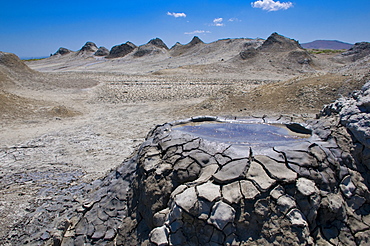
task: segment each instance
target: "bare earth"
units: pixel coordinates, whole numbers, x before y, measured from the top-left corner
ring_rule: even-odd
[[[217,65],[207,66],[164,67],[153,73],[150,69],[150,64],[142,67],[142,73],[133,70],[137,64],[132,65],[126,74],[120,65],[115,64],[116,72],[109,68],[109,62],[98,72],[93,69],[98,60],[93,60],[88,63],[77,63],[67,70],[63,69],[56,70],[55,66],[62,68],[63,64],[32,62],[28,63],[29,67],[43,72],[36,72],[26,76],[17,75],[8,80],[3,78],[3,86],[0,90],[1,127],[0,138],[0,241],[9,242],[22,224],[30,223],[31,218],[27,217],[28,212],[36,208],[38,204],[56,197],[62,189],[80,182],[90,182],[105,175],[108,171],[116,167],[131,155],[136,147],[143,142],[147,133],[156,125],[198,115],[220,115],[234,117],[246,117],[256,115],[283,115],[300,120],[306,117],[313,117],[323,105],[362,86],[369,78],[368,60],[351,70],[343,65],[327,63],[322,70],[306,73],[277,71],[265,69],[258,64],[247,71],[239,72],[220,65],[220,71],[215,71]],[[317,59],[324,63],[329,58],[324,56]],[[50,195],[51,188],[54,195]]]

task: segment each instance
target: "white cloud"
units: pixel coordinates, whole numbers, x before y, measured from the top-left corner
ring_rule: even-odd
[[[253,8],[262,8],[262,9],[270,12],[271,11],[285,10],[290,8],[293,7],[293,3],[291,2],[283,2],[271,0],[259,0],[257,1],[251,3],[251,4]]]
[[[185,13],[176,13],[172,12],[171,14],[171,12],[167,12],[167,15],[172,16],[176,18],[180,17],[184,17],[185,19],[186,15]]]
[[[213,25],[216,26],[224,26],[224,23],[222,23],[223,19],[224,18],[215,18],[213,21]]]
[[[232,22],[240,22],[242,21],[237,18],[231,18],[227,21]]]
[[[185,32],[184,34],[190,35],[197,34],[212,33],[209,31],[200,30],[196,30],[192,32]]]
[[[223,18],[216,18],[212,21],[215,23],[219,23],[223,21]]]

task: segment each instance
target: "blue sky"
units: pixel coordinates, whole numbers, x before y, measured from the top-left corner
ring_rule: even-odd
[[[78,50],[88,41],[94,42],[99,46],[104,46],[109,49],[115,45],[130,41],[138,45],[146,43],[153,38],[159,37],[170,47],[178,41],[183,44],[189,42],[194,35],[199,36],[204,42],[211,42],[219,39],[244,37],[249,38],[267,38],[271,33],[275,32],[297,40],[302,43],[319,39],[338,40],[351,43],[366,41],[370,41],[370,0],[279,0],[191,0],[153,1],[135,0],[125,1],[97,0],[81,1],[77,0],[53,1],[35,0],[2,1],[0,11],[0,51],[11,52],[21,57],[34,57],[47,56],[61,47]]]

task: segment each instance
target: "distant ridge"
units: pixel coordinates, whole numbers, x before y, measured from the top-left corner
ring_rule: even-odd
[[[102,47],[98,48],[94,43],[88,42],[77,52],[60,49],[57,56],[40,60],[28,62],[38,71],[82,71],[89,70],[94,71],[98,70],[105,71],[124,71],[129,74],[153,74],[157,75],[166,74],[192,73],[199,74],[205,73],[209,74],[220,73],[228,74],[237,73],[261,72],[266,71],[282,74],[292,75],[298,73],[315,71],[329,68],[356,61],[363,58],[369,54],[369,44],[354,45],[352,49],[336,52],[323,58],[315,56],[316,53],[304,49],[297,40],[289,38],[274,32],[266,40],[262,39],[240,38],[221,39],[210,43],[205,43],[197,36],[193,37],[190,42],[183,44],[178,42],[170,48],[159,38],[152,39],[145,44],[137,46],[129,41],[112,47],[110,51]],[[332,46],[310,46],[331,49],[344,47]],[[329,41],[329,43],[344,43],[337,41]],[[80,51],[84,54],[79,55]]]
[[[134,50],[137,46],[134,44],[128,41],[126,43],[119,45],[113,46],[110,51],[109,56],[108,54],[107,58],[114,58],[123,57],[125,56]]]
[[[95,53],[98,49],[98,48],[95,43],[91,42],[86,42],[84,46],[80,49],[78,53],[89,53],[87,52]]]
[[[170,49],[172,57],[173,56],[178,56],[188,52],[192,53],[195,50],[193,49],[205,43],[199,38],[200,37],[194,36],[191,41],[187,44],[183,45],[178,42]]]
[[[96,56],[108,56],[109,54],[109,50],[106,48],[102,46],[98,48],[98,50],[93,54]]]
[[[302,47],[306,49],[329,49],[336,50],[349,49],[354,45],[352,44],[343,42],[335,40],[317,40],[310,42],[301,44]]]
[[[240,52],[238,58],[240,58],[239,62],[240,61],[247,61],[247,64],[258,64],[265,67],[270,65],[275,68],[279,66],[284,67],[289,67],[289,69],[294,67],[298,69],[312,69],[311,66],[314,61],[312,56],[305,50],[304,50],[296,40],[288,38],[275,32],[270,35],[260,46],[256,48],[252,48],[248,47],[244,50]]]
[[[60,47],[53,55],[53,56],[60,55],[62,56],[68,54],[72,52],[72,51],[66,48]]]
[[[31,69],[16,55],[12,53],[9,53],[0,51],[0,73],[2,70],[4,74],[6,69],[6,73],[10,74],[13,72],[25,74],[31,74],[36,73],[35,71]]]
[[[198,36],[194,36],[193,38],[188,45],[194,46],[195,45],[200,43],[204,44],[204,43]]]
[[[275,32],[270,35],[267,39],[267,40],[257,49],[262,51],[279,52],[284,52],[302,48],[296,40],[285,37]]]
[[[167,50],[169,49],[165,43],[159,38],[156,38],[151,40],[147,43],[153,45],[159,48],[163,48]]]
[[[353,45],[350,49],[343,53],[333,58],[335,61],[340,62],[354,62],[363,58],[370,55],[370,43],[368,42],[361,42]]]

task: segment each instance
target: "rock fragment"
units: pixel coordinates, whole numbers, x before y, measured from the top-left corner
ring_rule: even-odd
[[[197,202],[197,195],[195,189],[195,187],[192,187],[185,190],[181,193],[177,195],[176,194],[175,200],[176,204],[186,211],[190,213],[192,209],[193,210],[194,209]]]
[[[214,184],[210,182],[206,182],[208,183],[205,183],[196,187],[196,188],[198,192],[198,196],[207,200],[210,202],[212,202],[216,200],[221,198],[221,193],[220,186]]]
[[[277,180],[287,182],[291,182],[295,181],[297,177],[297,173],[293,172],[293,171],[286,167],[285,163],[278,162],[266,156],[255,156],[255,159],[262,165],[267,169],[272,178],[276,179]]]
[[[252,182],[248,180],[241,180],[240,183],[242,195],[243,195],[244,199],[252,200],[253,199],[258,195],[261,193],[259,191]]]
[[[233,222],[235,217],[235,210],[229,205],[221,201],[219,201],[213,206],[211,215],[209,219],[210,223],[211,223],[216,226],[219,230],[223,230],[225,226],[229,223]]]
[[[150,234],[150,241],[156,245],[161,246],[167,245],[169,244],[168,239],[168,230],[165,225],[161,227],[158,227],[153,230]]]
[[[304,215],[297,209],[293,209],[287,214],[287,218],[289,219],[294,226],[302,227],[307,226],[307,223],[305,219],[304,220]]]
[[[239,181],[235,181],[235,182],[225,185],[222,188],[222,194],[224,199],[230,204],[238,204],[242,198],[241,190]]]
[[[252,162],[250,165],[250,167],[246,176],[246,178],[250,180],[255,182],[262,191],[269,189],[276,181],[268,176],[265,171],[260,164],[256,162]]]
[[[354,193],[356,188],[352,181],[351,180],[351,176],[349,175],[345,177],[344,177],[341,183],[340,184],[340,188],[343,193],[345,197],[349,199]]]
[[[221,183],[225,183],[231,181],[232,181],[245,177],[245,175],[248,169],[249,165],[249,163],[247,159],[244,159],[240,160],[232,161],[224,165],[213,177],[217,182]]]
[[[299,178],[296,182],[296,186],[298,191],[303,195],[305,196],[309,196],[319,191],[317,189],[314,182],[313,181],[306,178]]]

